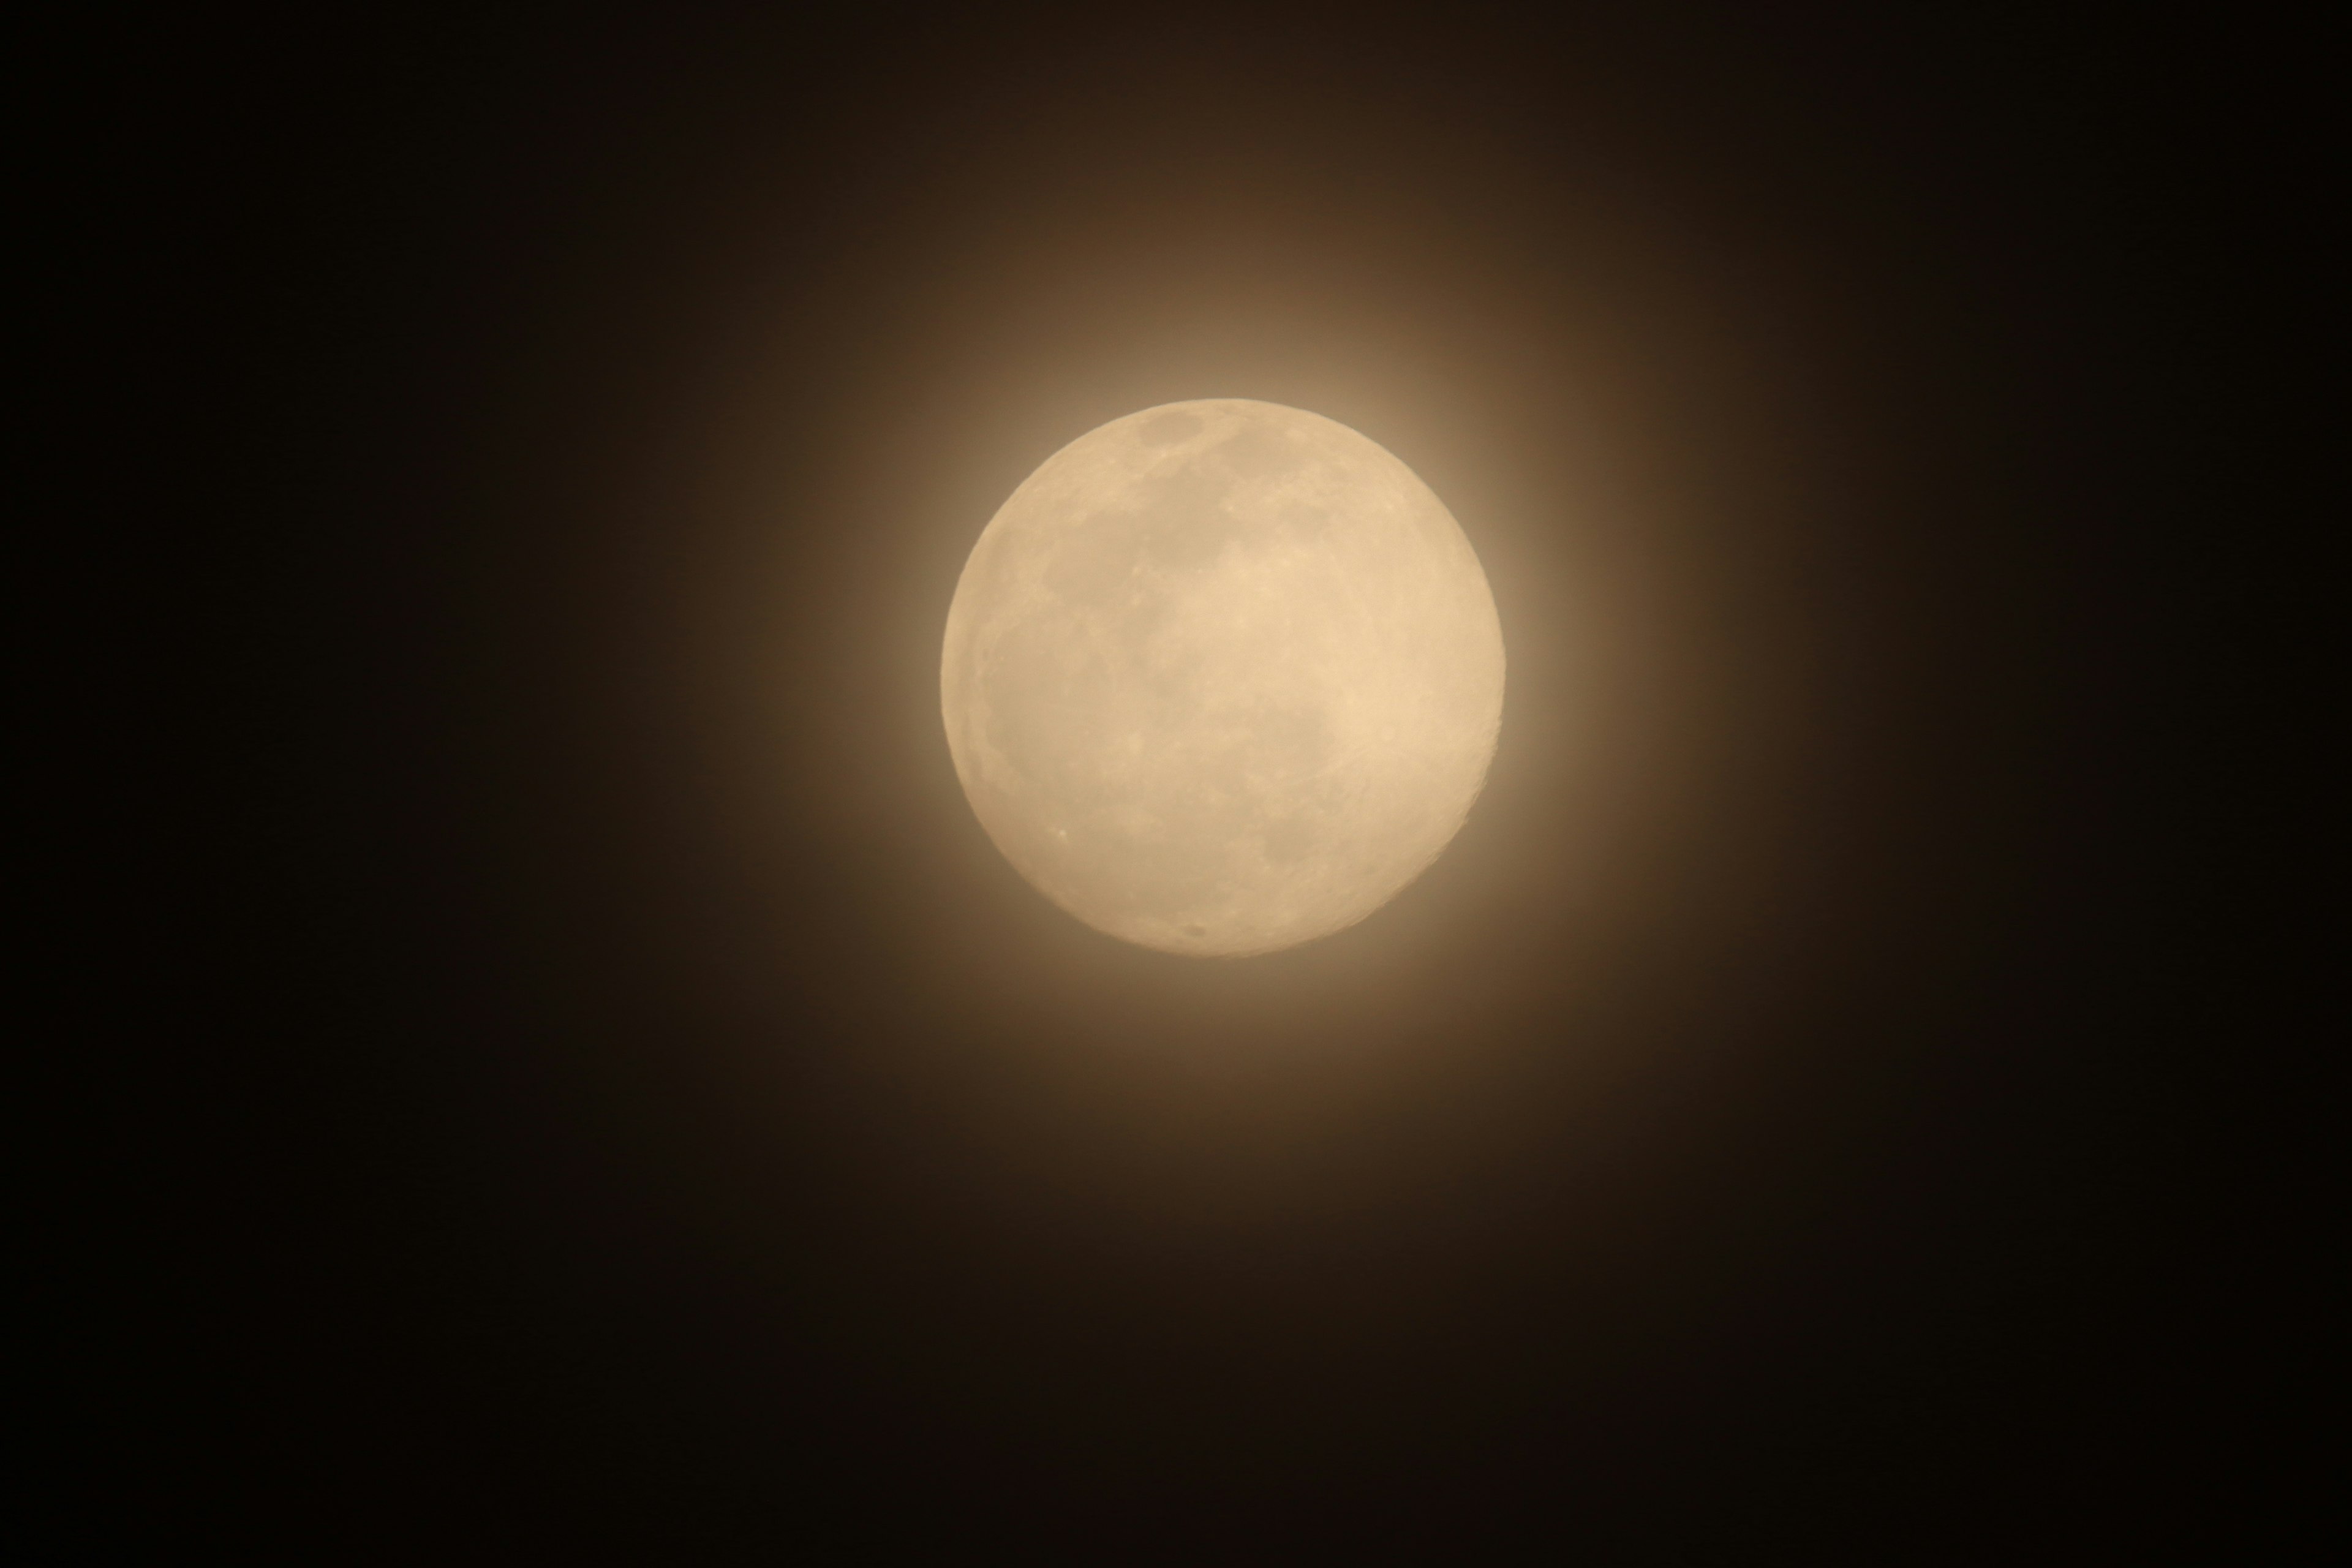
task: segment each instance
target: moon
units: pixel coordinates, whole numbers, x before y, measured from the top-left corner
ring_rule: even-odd
[[[953,763],[973,811],[1004,857],[1037,890],[1090,927],[1147,948],[1190,955],[1238,957],[1285,949],[1355,925],[1414,880],[1454,838],[1484,784],[1500,725],[1506,659],[1493,595],[1475,550],[1444,504],[1405,464],[1362,434],[1318,415],[1267,402],[1214,398],[1153,406],[1098,426],[1054,454],[1003,503],[968,557],[947,618],[941,668],[942,712]]]

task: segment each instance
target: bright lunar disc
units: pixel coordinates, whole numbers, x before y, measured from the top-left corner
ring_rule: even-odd
[[[1106,424],[1053,455],[1000,508],[968,559],[948,617],[941,671],[942,709],[952,758],[972,807],[996,845],[1032,884],[1089,926],[1150,948],[1203,956],[1263,953],[1327,935],[1361,921],[1416,878],[1452,839],[1483,785],[1499,724],[1506,664],[1493,598],[1475,552],[1447,509],[1408,467],[1364,436],[1318,415],[1264,402],[1216,399],[1160,405]]]

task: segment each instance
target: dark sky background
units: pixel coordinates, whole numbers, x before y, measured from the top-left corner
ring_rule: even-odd
[[[142,656],[171,710],[155,783],[177,847],[128,922],[153,931],[154,1071],[125,1089],[127,1141],[181,1152],[139,1200],[155,1230],[122,1512],[173,1535],[305,1542],[316,1560],[902,1560],[1753,1562],[1771,1550],[1969,1563],[2161,1536],[2222,1498],[2193,1408],[2206,1300],[2191,1242],[2216,1226],[2190,1104],[2220,984],[2189,958],[2229,917],[2179,895],[2223,857],[2172,716],[2197,682],[2186,542],[2218,503],[2187,365],[2227,328],[2203,292],[2225,177],[2199,116],[2231,85],[2226,56],[2032,18],[1656,6],[1534,23],[1347,7],[1108,8],[1094,16],[782,7],[683,19],[488,12],[459,23],[187,22],[77,56],[100,111],[83,136],[131,237],[106,262],[146,341],[126,388],[163,447],[92,473],[98,492],[152,491],[172,581]],[[1060,444],[1136,407],[1214,395],[1297,404],[1356,426],[1416,468],[1460,518],[1494,584],[1512,668],[1500,749],[1485,798],[1434,869],[1363,926],[1287,954],[1211,963],[1126,948],[1053,910],[1002,861],[962,801],[937,718],[938,638],[965,553],[1003,497]]]

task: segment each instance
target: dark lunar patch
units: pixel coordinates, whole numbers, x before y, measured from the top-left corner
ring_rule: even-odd
[[[1249,728],[1250,764],[1255,770],[1283,779],[1297,779],[1319,771],[1329,759],[1333,748],[1328,716],[1323,710],[1308,705],[1270,705],[1253,716]]]
[[[1249,423],[1215,448],[1213,452],[1235,476],[1255,479],[1265,478],[1293,470],[1304,463],[1307,454],[1286,432],[1264,424]]]
[[[1227,545],[1244,534],[1243,525],[1221,512],[1173,517],[1151,530],[1145,550],[1153,565],[1181,570],[1204,566],[1215,560]]]
[[[1072,705],[1072,680],[1078,671],[1061,658],[1050,640],[1017,634],[1004,637],[991,650],[978,675],[990,742],[1018,772],[1034,780],[1052,772],[1057,758],[1057,716]]]
[[[1151,485],[1146,503],[1144,552],[1153,565],[1171,569],[1193,568],[1207,564],[1246,531],[1224,505],[1228,486],[1193,462]]]
[[[1137,438],[1147,447],[1160,447],[1179,444],[1199,434],[1203,425],[1198,416],[1181,410],[1173,410],[1147,420],[1136,429]]]
[[[1301,502],[1292,502],[1280,512],[1279,526],[1283,531],[1298,540],[1311,540],[1320,535],[1331,525],[1330,512],[1325,507]]]
[[[1132,513],[1107,510],[1069,530],[1059,542],[1044,578],[1049,590],[1067,603],[1099,606],[1122,594],[1140,563],[1139,519]]]
[[[1284,820],[1271,826],[1264,836],[1263,849],[1266,859],[1273,864],[1288,864],[1302,859],[1313,845],[1314,837],[1310,829],[1297,820]]]

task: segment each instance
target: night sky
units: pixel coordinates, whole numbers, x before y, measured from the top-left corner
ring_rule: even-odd
[[[290,1543],[309,1561],[1748,1562],[1793,1550],[1877,1563],[2093,1560],[2230,1507],[2200,1427],[2215,1206],[2193,1104],[2229,1000],[2204,952],[2232,939],[2210,795],[2193,546],[2221,505],[2221,426],[2184,412],[2227,321],[2210,300],[2211,232],[2236,223],[2210,121],[2227,55],[2036,16],[1636,7],[1532,22],[1338,7],[823,10],[187,21],[77,46],[79,212],[115,306],[87,340],[115,409],[81,495],[130,506],[156,591],[93,607],[145,692],[118,781],[139,887],[107,915],[142,1024],[109,1080],[110,1169],[143,1169],[122,1235],[128,1397],[99,1420],[113,1520],[180,1542]],[[1427,876],[1360,927],[1273,957],[1204,963],[1122,946],[1052,908],[993,849],[961,796],[938,716],[939,637],[965,554],[1003,498],[1060,445],[1139,407],[1210,395],[1291,403],[1358,428],[1416,468],[1461,521],[1493,584],[1511,668],[1496,763],[1465,828]]]

